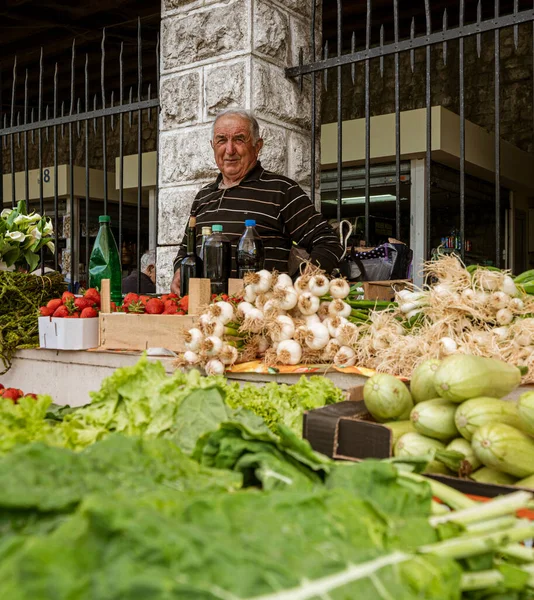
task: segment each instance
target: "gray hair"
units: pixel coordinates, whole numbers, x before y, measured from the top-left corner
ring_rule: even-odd
[[[211,136],[213,140],[215,125],[219,119],[224,116],[238,116],[248,121],[250,125],[250,131],[252,136],[252,140],[254,144],[260,139],[260,131],[258,122],[253,112],[249,110],[238,108],[229,108],[220,112],[216,117],[214,123],[213,121]]]
[[[155,266],[156,262],[155,250],[149,250],[142,255],[141,260],[141,271],[143,272],[150,266]]]

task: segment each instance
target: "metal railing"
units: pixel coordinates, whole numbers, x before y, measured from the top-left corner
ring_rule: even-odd
[[[124,195],[125,119],[128,115],[130,129],[129,136],[135,135],[132,130],[132,115],[137,115],[137,201],[136,208],[137,232],[136,249],[137,253],[138,287],[140,286],[141,232],[146,223],[142,223],[143,145],[143,119],[155,120],[156,150],[157,146],[159,103],[159,35],[155,44],[156,80],[146,85],[143,79],[143,42],[141,20],[137,19],[136,53],[136,95],[132,86],[125,87],[124,42],[121,42],[118,58],[118,79],[111,92],[106,87],[106,69],[110,63],[106,53],[106,28],[102,33],[100,48],[100,88],[96,94],[90,89],[89,54],[85,53],[83,64],[83,97],[75,97],[75,83],[80,77],[77,62],[76,40],[73,40],[70,58],[70,93],[64,101],[60,100],[59,69],[56,61],[53,71],[53,85],[45,87],[44,51],[41,47],[39,66],[37,106],[29,106],[29,74],[26,68],[24,78],[24,102],[22,111],[17,103],[20,83],[16,56],[12,68],[10,108],[0,115],[0,207],[9,202],[14,206],[20,197],[30,206],[30,162],[37,162],[39,210],[40,214],[47,214],[44,203],[44,184],[53,181],[53,214],[47,215],[53,219],[55,236],[54,267],[58,270],[59,218],[58,151],[66,134],[68,142],[68,181],[66,201],[70,215],[70,286],[73,287],[79,259],[75,236],[81,234],[74,226],[75,197],[85,201],[85,258],[87,278],[89,274],[91,188],[90,165],[98,144],[101,149],[103,176],[103,214],[107,214],[110,207],[108,172],[108,163],[115,157],[109,156],[109,131],[115,132],[115,120],[118,121],[118,159],[116,186],[118,190],[118,247],[120,253],[123,239]],[[79,141],[83,151],[85,194],[75,193],[75,166],[79,167],[80,159],[73,156]],[[24,175],[24,192],[17,188],[17,167],[21,162]],[[43,145],[51,146],[52,165],[43,165]],[[11,176],[11,198],[4,198],[4,174]],[[32,156],[30,147],[37,136],[37,156]],[[20,147],[21,137],[23,150],[21,159],[16,159],[16,149]],[[3,152],[8,152],[8,169],[4,169]],[[133,71],[132,61],[126,63],[129,72]],[[1,100],[1,81],[0,77],[0,110],[4,110]],[[41,255],[41,266],[44,273],[44,259]],[[46,104],[43,99],[46,94],[50,101]],[[51,79],[49,69],[47,83]],[[157,91],[152,98],[152,89]]]
[[[310,63],[304,64],[301,50],[299,64],[286,70],[286,76],[299,80],[302,91],[304,76],[311,77],[311,123],[315,125],[318,108],[317,93],[317,77],[322,75],[325,88],[330,70],[337,71],[337,221],[342,219],[343,159],[342,153],[343,139],[343,88],[342,67],[350,67],[352,84],[355,84],[356,65],[363,64],[364,71],[365,171],[365,239],[369,241],[371,157],[371,114],[370,71],[371,61],[379,60],[382,77],[384,72],[384,58],[393,57],[394,85],[396,192],[396,235],[400,237],[401,217],[400,169],[401,161],[401,90],[400,57],[409,52],[412,74],[415,68],[415,50],[425,49],[425,84],[424,105],[426,112],[425,226],[426,232],[426,255],[430,255],[431,233],[431,195],[432,127],[432,59],[434,47],[441,45],[445,62],[449,44],[458,42],[459,126],[460,145],[459,150],[459,211],[461,256],[465,259],[466,169],[466,84],[465,79],[466,39],[474,36],[476,40],[476,53],[480,60],[483,33],[493,32],[495,65],[493,81],[495,158],[495,264],[501,267],[503,260],[503,245],[501,187],[501,30],[513,27],[514,42],[517,49],[520,26],[532,25],[533,37],[532,54],[534,58],[534,9],[520,11],[518,0],[513,0],[513,13],[501,14],[499,0],[492,1],[493,18],[482,20],[482,2],[478,1],[475,22],[467,23],[465,19],[465,0],[458,0],[458,26],[450,29],[447,8],[441,16],[442,29],[432,31],[433,18],[431,0],[424,0],[425,31],[423,35],[416,35],[415,20],[412,16],[410,31],[402,40],[400,34],[398,0],[391,0],[393,32],[391,41],[384,40],[384,24],[380,25],[379,44],[371,45],[372,26],[377,26],[372,20],[372,0],[366,0],[365,35],[365,47],[357,50],[355,33],[348,39],[344,39],[343,20],[344,13],[342,0],[337,0],[337,53],[330,57],[328,39],[323,46],[323,55],[319,58],[316,43],[318,13],[315,0],[311,0],[312,23],[310,35]],[[311,162],[311,194],[314,199],[316,192],[316,130],[312,125]],[[351,4],[350,0],[345,0],[345,7]],[[383,4],[380,10],[384,16]]]

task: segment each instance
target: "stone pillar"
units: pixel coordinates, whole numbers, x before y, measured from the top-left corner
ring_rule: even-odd
[[[297,82],[285,78],[284,68],[298,64],[300,47],[304,49],[304,61],[309,59],[311,15],[311,0],[162,0],[161,69],[160,97],[159,176],[157,282],[159,291],[168,290],[172,274],[172,262],[182,237],[192,201],[198,190],[218,174],[209,143],[213,119],[221,111],[231,106],[252,109],[258,117],[265,145],[259,158],[267,168],[287,175],[308,188],[310,179],[310,157],[311,99],[309,78],[305,78],[302,93]],[[316,22],[321,22],[319,9]]]

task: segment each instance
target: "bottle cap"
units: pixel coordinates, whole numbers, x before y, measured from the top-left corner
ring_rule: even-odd
[[[212,226],[212,231],[215,232],[222,232],[223,230],[223,226],[218,224],[216,224]]]
[[[110,216],[108,215],[103,215],[99,216],[99,223],[110,223]]]
[[[202,236],[209,235],[213,232],[212,231],[211,227],[207,226],[209,227],[202,227]]]
[[[254,226],[256,225],[256,221],[254,220],[245,220],[245,226],[248,227]]]

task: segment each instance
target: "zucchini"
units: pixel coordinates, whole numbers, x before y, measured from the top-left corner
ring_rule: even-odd
[[[520,396],[517,406],[518,413],[521,424],[521,429],[526,433],[534,437],[534,392],[526,392]]]
[[[405,433],[397,442],[394,449],[394,457],[426,457],[424,456],[434,457],[436,451],[445,451],[445,445],[438,440],[426,437],[418,433]],[[445,473],[449,473],[444,464],[437,460],[430,460],[425,472]]]
[[[410,383],[410,389],[414,402],[417,403],[435,398],[436,398],[436,391],[434,383],[435,375],[441,363],[441,361],[437,359],[429,359],[420,364],[414,371]]]
[[[458,452],[464,456],[464,461],[468,463],[467,468],[470,474],[481,467],[481,463],[475,455],[471,445],[468,441],[463,438],[456,438],[446,446],[446,451]]]
[[[455,414],[457,405],[442,398],[437,398],[418,403],[412,410],[410,414],[410,418],[416,431],[421,434],[437,439],[446,441],[458,436],[458,431],[455,424]]]
[[[402,421],[397,421],[385,423],[385,426],[389,428],[392,432],[392,446],[394,447],[400,437],[406,433],[415,432],[414,426],[410,420],[404,420]]]
[[[515,485],[517,478],[510,475],[488,467],[481,467],[469,476],[472,479],[480,483],[485,483],[499,485]]]
[[[399,420],[407,420],[413,407],[413,402],[412,397],[406,385],[398,379],[388,374],[375,374],[365,383],[363,392],[364,400],[367,409],[377,422],[383,423],[383,422]]]
[[[534,270],[528,270],[515,277],[514,282],[514,283],[519,284],[523,284],[532,281],[534,281]]]
[[[521,371],[516,367],[499,360],[478,356],[454,354],[443,360],[435,376],[435,384],[438,395],[453,402],[460,403],[469,399],[485,396],[500,398],[505,396],[518,387],[521,381]]]
[[[515,485],[519,487],[529,488],[534,490],[534,475],[525,478],[518,481],[513,485]]]
[[[455,417],[455,423],[457,428],[460,433],[466,440],[471,441],[474,433],[481,425],[492,422],[498,422],[507,424],[517,428],[522,429],[521,422],[518,412],[517,406],[514,402],[501,400],[494,398],[484,397],[470,399],[464,402],[458,407]]]
[[[524,478],[534,474],[534,440],[522,432],[506,424],[493,422],[483,425],[476,430],[473,437],[472,444],[475,454],[484,465],[512,475],[518,478]]]

